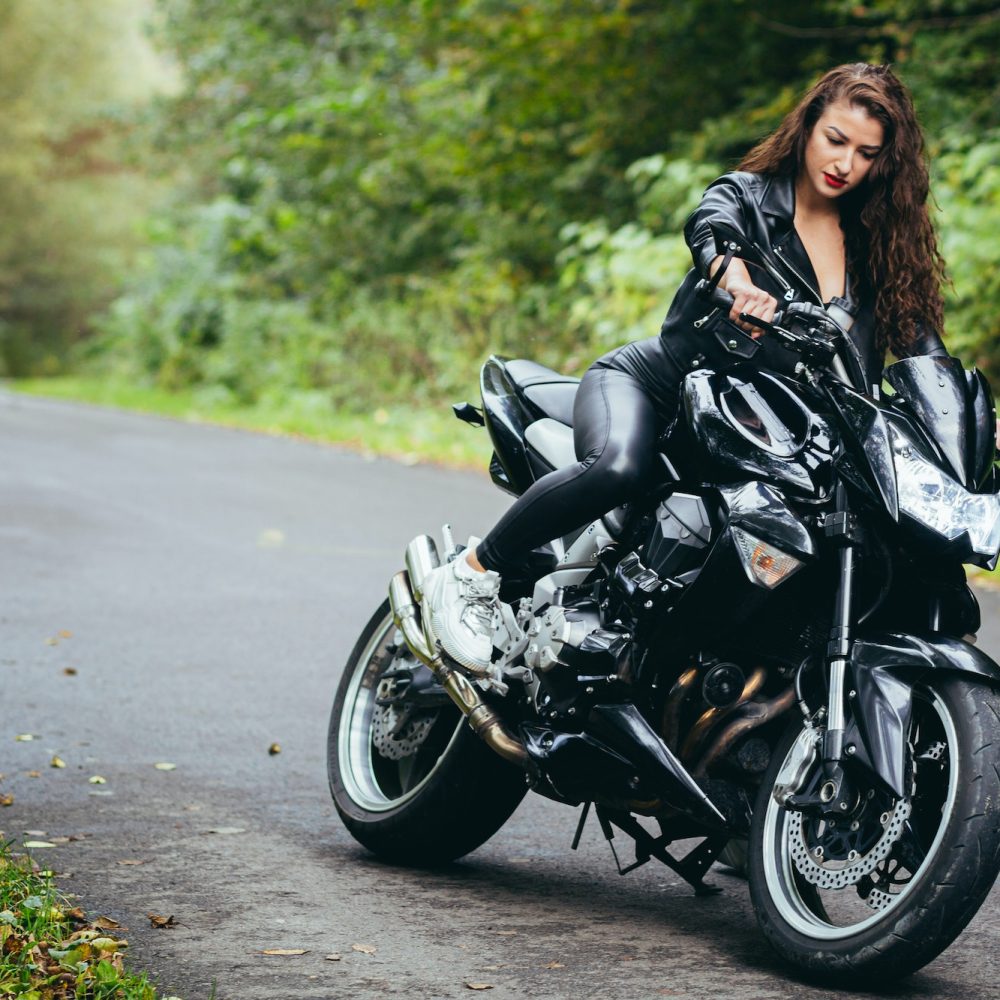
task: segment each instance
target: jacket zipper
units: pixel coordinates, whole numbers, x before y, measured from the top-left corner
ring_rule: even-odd
[[[772,248],[779,259],[785,266],[801,283],[804,289],[811,293],[819,306],[824,306],[821,296],[817,290],[799,273],[785,257],[782,253],[780,247],[776,246]],[[789,287],[786,282],[786,290]]]

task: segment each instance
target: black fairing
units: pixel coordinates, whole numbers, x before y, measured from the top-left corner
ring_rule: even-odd
[[[876,401],[837,382],[833,389],[833,397],[842,417],[845,428],[854,439],[853,444],[866,460],[866,468],[859,470],[851,463],[842,463],[841,470],[848,479],[855,479],[857,485],[866,487],[880,499],[890,517],[895,521],[899,518],[896,478],[890,435],[885,415]]]
[[[816,557],[816,548],[810,532],[800,518],[786,504],[778,491],[764,484],[753,481],[719,489],[729,516],[729,524],[743,528],[751,534],[804,561],[808,561]]]
[[[851,700],[854,721],[845,741],[849,744],[854,734],[860,737],[858,762],[868,765],[895,797],[906,796],[906,736],[912,711],[912,689],[925,673],[932,670],[968,675],[984,681],[994,687],[1000,687],[1000,667],[983,652],[963,641],[939,635],[923,637],[884,632],[859,638],[853,644],[851,666],[856,697]]]
[[[492,355],[483,366],[481,373],[481,388],[484,417],[496,454],[490,470],[494,482],[507,492],[520,496],[536,478],[526,450],[524,434],[527,426],[534,419],[521,400],[516,385],[501,359]]]
[[[969,490],[992,489],[995,423],[994,403],[991,390],[983,375],[976,370],[966,371],[958,359],[951,357],[913,357],[896,362],[885,371],[885,378],[894,391],[904,398],[908,407],[935,443],[954,476]]]
[[[817,548],[809,530],[801,518],[786,504],[779,490],[764,483],[749,481],[706,490],[703,494],[712,522],[711,549],[698,575],[681,594],[676,604],[660,624],[659,641],[677,646],[703,635],[703,630],[717,630],[721,620],[725,621],[726,630],[736,634],[756,617],[761,608],[772,601],[775,593],[754,582],[744,567],[731,528],[738,527],[809,564],[816,562]],[[796,584],[782,582],[777,590]]]
[[[801,387],[793,387],[782,378],[747,366],[724,373],[697,370],[686,377],[682,391],[682,426],[675,433],[692,452],[694,466],[719,481],[744,480],[752,476],[808,497],[826,497],[832,485],[833,436],[825,418],[810,411],[799,397]]]

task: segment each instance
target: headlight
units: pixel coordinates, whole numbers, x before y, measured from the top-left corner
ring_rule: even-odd
[[[995,556],[1000,548],[1000,498],[994,494],[975,494],[968,491],[956,481],[926,460],[901,432],[891,427],[900,509],[917,521],[952,541],[967,532],[975,553],[990,557]]]

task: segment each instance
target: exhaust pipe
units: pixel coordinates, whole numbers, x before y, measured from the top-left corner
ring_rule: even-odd
[[[405,554],[405,565],[412,594],[417,603],[421,602],[423,597],[422,584],[424,579],[430,571],[440,566],[440,560],[434,540],[429,535],[419,535],[408,544]]]
[[[511,733],[494,710],[483,701],[477,689],[464,675],[445,664],[438,652],[430,647],[421,624],[419,610],[410,582],[407,570],[397,572],[390,582],[389,595],[394,621],[414,655],[433,672],[448,695],[466,717],[472,730],[503,758],[521,767],[527,767],[528,755],[523,742]],[[427,553],[425,548],[415,546],[424,536],[420,536],[407,548],[407,562],[409,566],[411,549],[415,549],[416,559],[413,565],[419,569]],[[436,555],[431,541],[431,549],[435,559]]]

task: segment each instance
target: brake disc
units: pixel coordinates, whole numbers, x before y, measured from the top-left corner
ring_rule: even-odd
[[[395,705],[375,706],[371,729],[373,743],[380,756],[390,760],[397,761],[416,753],[428,735],[436,718],[436,713],[421,713],[404,722],[402,713],[409,710],[405,707],[401,710]]]
[[[901,835],[912,810],[912,806],[909,800],[902,799],[897,801],[891,813],[883,813],[880,819],[882,833],[871,849],[862,855],[842,861],[824,863],[821,856],[817,856],[807,843],[805,818],[802,812],[791,812],[788,818],[787,833],[790,851],[796,870],[809,883],[824,889],[841,889],[854,884],[870,873],[886,858]]]

